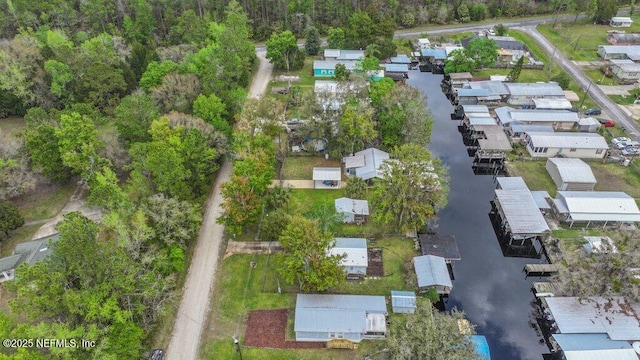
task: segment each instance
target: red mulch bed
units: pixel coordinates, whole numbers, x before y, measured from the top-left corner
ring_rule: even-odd
[[[378,248],[369,248],[368,251],[368,259],[367,276],[384,276],[384,271],[382,257],[382,249]]]
[[[288,309],[279,309],[275,310],[253,310],[249,313],[245,335],[244,345],[257,347],[285,349],[302,348],[306,349],[315,348],[324,348],[325,344],[321,342],[307,342],[287,341],[285,336],[287,323]]]

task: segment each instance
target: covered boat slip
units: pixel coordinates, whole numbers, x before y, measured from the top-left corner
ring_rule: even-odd
[[[569,223],[570,228],[576,223],[589,227],[592,224],[599,224],[605,227],[609,224],[614,225],[621,229],[624,223],[628,223],[632,224],[631,229],[634,230],[640,220],[640,210],[637,205],[634,198],[623,192],[574,191],[558,191],[556,198],[552,202],[553,210],[561,221]]]
[[[632,346],[626,341],[617,341],[609,339],[606,334],[554,334],[551,339],[552,346],[557,351],[563,351],[566,360],[637,360],[638,358]]]

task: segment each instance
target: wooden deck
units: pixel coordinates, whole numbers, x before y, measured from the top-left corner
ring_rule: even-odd
[[[534,282],[532,287],[532,291],[533,291],[535,296],[538,297],[554,296],[559,291],[559,287],[557,283],[551,282]]]
[[[526,264],[523,270],[527,276],[548,276],[558,271],[554,264]]]

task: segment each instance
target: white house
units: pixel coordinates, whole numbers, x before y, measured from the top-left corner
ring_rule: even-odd
[[[556,185],[558,190],[565,191],[589,191],[593,190],[597,182],[597,181],[589,165],[580,159],[574,158],[549,158],[545,166],[549,174]]]
[[[613,27],[629,27],[632,25],[633,21],[630,17],[612,17],[610,21],[609,25]]]
[[[359,177],[364,180],[368,180],[374,178],[381,178],[382,176],[379,170],[382,163],[390,158],[388,153],[374,148],[370,148],[357,152],[351,156],[346,157],[342,160],[345,164],[346,175]]]
[[[335,208],[337,212],[343,215],[343,223],[356,223],[360,224],[364,223],[369,215],[369,205],[367,200],[353,199],[345,197],[341,197],[334,201]]]
[[[633,83],[640,79],[640,64],[628,59],[620,59],[618,60],[610,60],[611,64],[611,71],[614,75],[619,81],[629,83]]]
[[[294,326],[297,341],[325,342],[337,339],[345,339],[357,343],[365,339],[383,339],[387,334],[387,310],[385,296],[344,295],[298,294],[296,302]]]
[[[328,253],[331,255],[345,255],[339,265],[342,266],[347,277],[363,277],[367,274],[368,260],[367,240],[364,238],[343,238],[339,237],[335,239],[335,243]]]
[[[569,132],[563,133],[555,133],[534,132],[530,133],[525,133],[525,141],[529,154],[533,157],[548,158],[553,157],[588,158],[599,159],[604,158],[609,147],[604,137],[598,134],[590,133],[573,133]]]
[[[506,128],[513,122],[525,125],[545,125],[552,126],[554,130],[570,130],[574,128],[579,121],[577,113],[566,110],[546,110],[520,109],[504,106],[495,109],[496,118],[499,124]]]
[[[418,41],[418,45],[419,49],[427,49],[429,48],[431,44],[428,38],[419,38]]]
[[[339,189],[341,186],[341,177],[342,175],[340,167],[314,167],[312,173],[312,178],[314,182],[314,188],[319,189]]]

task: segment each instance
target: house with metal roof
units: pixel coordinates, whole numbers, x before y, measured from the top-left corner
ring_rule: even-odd
[[[507,99],[510,93],[506,85],[503,81],[495,80],[487,80],[485,81],[473,81],[468,84],[469,87],[473,89],[486,89],[489,94],[487,100],[498,100],[502,101]]]
[[[637,360],[638,358],[633,348],[628,341],[612,340],[605,333],[599,334],[553,334],[550,340],[557,352],[561,351],[565,360]]]
[[[578,123],[577,126],[577,130],[580,132],[589,132],[594,133],[598,131],[602,126],[602,124],[595,118],[590,117],[586,117],[584,118],[580,118]]]
[[[444,61],[447,57],[447,53],[445,49],[441,48],[427,48],[425,49],[421,49],[421,53],[422,57],[432,60],[439,61]]]
[[[613,45],[635,45],[640,44],[640,33],[626,33],[609,33],[607,36],[607,42]]]
[[[517,190],[530,190],[522,177],[514,177],[508,176],[506,177],[497,177],[496,180],[497,184],[495,189],[508,191]]]
[[[510,137],[512,141],[524,142],[524,137],[525,133],[530,132],[545,132],[550,133],[555,131],[552,125],[546,125],[524,124],[520,122],[514,121],[509,123],[508,123],[505,129],[506,134]]]
[[[640,61],[640,45],[599,45],[598,47],[597,54],[605,60],[620,59],[629,59],[635,61]]]
[[[550,82],[548,83],[505,83],[505,85],[509,91],[510,94],[507,103],[514,105],[533,105],[532,100],[538,98],[560,99],[564,99],[565,97],[563,90],[557,83]]]
[[[453,287],[448,268],[444,258],[442,257],[430,255],[424,255],[413,258],[414,267],[417,278],[417,285],[420,292],[425,292],[431,289],[435,289],[439,295],[448,295],[451,291]]]
[[[352,223],[363,224],[369,216],[369,205],[367,200],[353,199],[345,197],[339,198],[334,200],[335,208],[337,212],[343,215],[343,223]]]
[[[411,291],[397,291],[391,290],[391,299],[392,309],[393,313],[414,313],[417,307],[416,300],[416,294]]]
[[[536,99],[532,99],[533,104],[533,108],[539,110],[571,110],[573,107],[570,101],[565,98],[559,99],[540,98]]]
[[[341,189],[341,177],[342,175],[340,167],[314,167],[312,173],[312,178],[314,182],[314,188],[319,189]]]
[[[335,77],[335,69],[338,64],[344,65],[346,69],[351,71],[355,70],[357,65],[357,61],[333,60],[314,60],[313,67],[314,77]]]
[[[619,341],[640,341],[640,319],[634,306],[626,301],[623,297],[614,296],[612,297],[590,297],[583,299],[576,297],[545,297],[543,302],[559,334],[607,334],[610,340]]]
[[[431,44],[428,38],[419,38],[418,41],[418,48],[421,49],[427,49],[429,48]]]
[[[601,159],[605,157],[609,147],[604,137],[598,134],[592,133],[582,133],[568,132],[550,133],[535,132],[531,133],[525,133],[525,141],[527,150],[532,157],[544,158],[559,157]]]
[[[482,99],[489,97],[489,91],[486,89],[476,89],[461,87],[463,88],[453,88],[454,100],[455,103],[461,105],[475,105],[479,103]]]
[[[452,261],[461,260],[460,252],[455,238],[453,235],[435,234],[418,234],[418,239],[422,255],[430,255],[444,258],[446,263],[451,263]]]
[[[294,326],[297,341],[325,342],[337,339],[343,339],[358,343],[365,339],[381,339],[387,335],[387,309],[385,296],[348,295],[305,294],[298,294],[296,302]]]
[[[633,20],[629,17],[619,17],[615,16],[610,19],[609,25],[613,27],[630,27],[633,22]]]
[[[389,61],[393,64],[407,64],[407,65],[411,63],[411,60],[407,55],[403,54],[399,54],[399,55],[392,57],[390,57]]]
[[[495,197],[492,202],[492,211],[498,215],[501,229],[504,234],[508,234],[511,240],[521,240],[539,238],[548,236],[551,231],[546,222],[534,197],[522,179],[517,177],[498,177],[498,189],[495,190]]]
[[[364,238],[347,238],[337,237],[332,248],[329,249],[329,255],[344,255],[344,257],[339,264],[343,269],[348,278],[354,276],[363,277],[367,274],[368,260],[367,240]]]
[[[463,72],[459,73],[451,73],[446,75],[444,79],[448,79],[449,82],[452,88],[460,88],[469,83],[473,78],[472,74],[468,72]]]
[[[324,49],[324,60],[342,60],[355,61],[364,59],[365,55],[363,50],[353,50],[331,49]]]
[[[579,121],[577,113],[565,110],[545,110],[519,109],[506,106],[494,109],[498,123],[504,127],[508,127],[510,123],[515,122],[525,125],[548,125],[559,131],[573,129]]]
[[[15,279],[15,270],[22,264],[32,265],[47,258],[54,250],[50,246],[59,240],[59,235],[56,233],[51,235],[26,242],[16,245],[13,255],[0,259],[0,283],[10,280]]]
[[[619,60],[610,60],[611,66],[611,71],[617,80],[624,83],[633,83],[637,82],[640,77],[640,64],[628,59],[621,59]]]
[[[580,159],[574,158],[549,158],[546,163],[545,167],[556,185],[558,190],[565,191],[569,190],[582,191],[588,191],[593,190],[597,182],[597,181],[590,166]]]
[[[481,125],[474,125],[471,127],[477,142],[477,147],[475,155],[475,161],[502,161],[505,157],[507,152],[512,150],[511,142],[509,140],[502,127],[494,123],[495,124]]]
[[[343,160],[347,175],[359,177],[364,180],[369,180],[373,178],[382,178],[382,175],[379,170],[382,163],[390,158],[388,153],[375,148],[369,148],[364,150],[357,152],[352,156],[345,157]]]
[[[605,225],[610,224],[633,223],[640,223],[640,210],[637,205],[634,198],[623,192],[583,191],[558,191],[555,199],[553,199],[552,206],[555,213],[561,221],[569,223],[571,228],[574,223],[586,224],[587,228],[590,224],[601,224]]]

